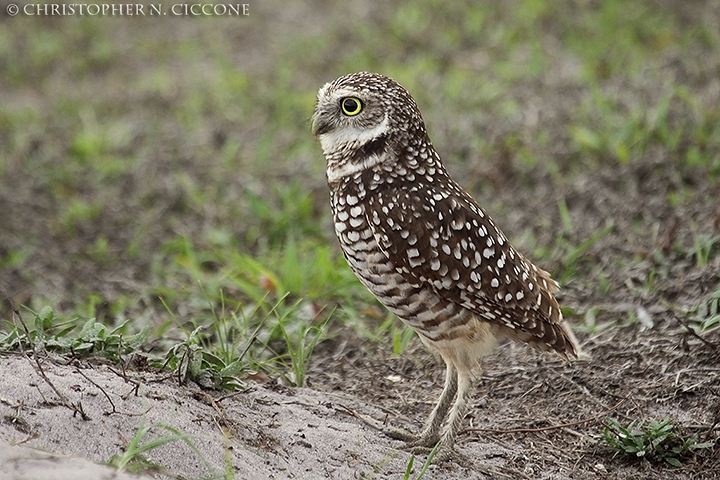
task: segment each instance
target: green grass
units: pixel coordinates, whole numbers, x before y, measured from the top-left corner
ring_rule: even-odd
[[[720,111],[695,84],[664,75],[661,66],[679,47],[695,55],[718,48],[720,40],[713,26],[699,21],[688,27],[681,17],[647,3],[520,0],[500,4],[457,1],[387,6],[375,29],[363,24],[330,22],[321,30],[288,29],[281,40],[262,50],[268,61],[251,67],[236,59],[237,43],[227,40],[239,29],[250,38],[262,38],[266,25],[261,19],[214,19],[190,32],[179,18],[171,35],[162,34],[167,25],[141,29],[118,18],[119,29],[106,30],[103,19],[67,18],[43,29],[38,18],[17,17],[0,34],[3,87],[15,100],[0,105],[0,185],[32,208],[9,214],[0,254],[3,279],[15,272],[31,294],[20,301],[36,312],[49,306],[58,318],[69,318],[68,331],[56,330],[54,342],[105,351],[118,346],[99,344],[119,337],[153,339],[172,332],[164,350],[184,359],[196,348],[208,354],[200,363],[218,373],[230,368],[257,329],[244,360],[252,370],[271,360],[286,376],[307,361],[302,345],[311,346],[324,337],[300,314],[308,308],[332,313],[335,325],[347,324],[402,354],[414,340],[411,332],[388,317],[364,314],[376,304],[347,268],[332,236],[320,149],[308,131],[316,88],[336,75],[359,69],[379,70],[397,78],[414,93],[435,139],[454,172],[472,173],[477,157],[508,165],[518,185],[533,184],[533,170],[546,168],[558,190],[608,163],[632,163],[660,151],[681,172],[700,169],[713,179],[720,173]],[[580,280],[593,261],[592,252],[614,233],[612,224],[581,233],[575,206],[560,196],[556,206],[560,224],[549,237],[526,236],[536,259],[549,263],[562,284]],[[521,124],[529,104],[516,94],[536,82],[556,82],[579,93],[565,111],[567,123],[539,122],[533,130]],[[718,253],[718,233],[698,224],[686,249],[700,270],[709,266]],[[498,188],[471,174],[465,180],[491,212],[504,211]],[[678,208],[693,200],[692,187],[679,184],[667,193],[669,201]],[[22,333],[10,326],[4,344],[16,347]],[[598,290],[607,293],[613,285],[609,274],[600,278]],[[587,308],[587,332],[599,329]],[[43,268],[66,279],[61,283],[45,277]],[[552,152],[559,143],[570,147],[564,156]],[[118,276],[115,283],[106,282],[108,271]],[[286,308],[279,323],[276,308]]]
[[[597,307],[591,307],[582,315],[578,314],[578,313],[568,309],[563,309],[563,315],[572,315],[577,317],[581,317],[582,321],[574,323],[574,329],[580,332],[595,336],[610,327],[617,325],[617,321],[610,321],[598,322],[597,318],[599,313],[602,313],[601,309]]]
[[[440,444],[438,442],[430,452],[420,470],[414,480],[419,480],[423,478],[428,469],[431,464],[434,457],[438,449]],[[410,458],[407,465],[406,470],[403,477],[403,480],[410,480],[410,476],[412,472],[414,464],[415,456],[413,453]]]
[[[192,450],[203,462],[210,472],[214,471],[212,467],[194,444],[189,436],[180,432],[178,429],[166,424],[154,424],[146,427],[143,419],[140,424],[136,433],[128,443],[123,452],[115,455],[106,463],[115,467],[120,471],[127,471],[132,473],[141,474],[156,471],[163,471],[162,466],[155,464],[147,459],[145,455],[150,451],[157,448],[174,442],[181,441],[188,445]],[[152,430],[167,430],[171,435],[149,439],[145,439]],[[232,479],[233,476],[226,476],[223,478]]]
[[[700,333],[707,333],[713,330],[720,328],[720,288],[708,295],[707,299],[703,301],[694,307],[687,310],[686,315],[689,317],[691,326]]]
[[[286,314],[279,317],[277,324],[285,343],[287,353],[285,356],[289,365],[288,369],[291,374],[286,377],[292,385],[302,387],[306,385],[306,373],[309,366],[310,358],[317,344],[321,341],[328,323],[330,321],[332,312],[326,312],[326,318],[314,326],[310,323],[300,322]],[[297,303],[292,307],[298,307]],[[308,308],[312,309],[311,304]],[[313,311],[311,315],[315,316]]]
[[[235,390],[243,387],[240,380],[249,369],[248,365],[243,362],[243,354],[237,357],[225,358],[215,352],[216,348],[199,338],[202,327],[198,327],[189,334],[186,340],[171,347],[166,354],[163,367],[173,370],[179,383],[183,384],[192,381],[205,388]]]

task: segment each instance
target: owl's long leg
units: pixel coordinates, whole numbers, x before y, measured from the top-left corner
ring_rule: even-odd
[[[468,368],[459,368],[457,371],[457,398],[450,412],[449,419],[442,437],[440,441],[440,445],[434,458],[433,461],[437,463],[447,460],[455,456],[454,450],[454,446],[457,436],[462,426],[462,422],[473,393],[473,376],[472,371]]]
[[[446,372],[445,386],[438,401],[429,418],[425,428],[419,437],[415,444],[419,446],[424,446],[432,448],[440,439],[439,431],[455,396],[458,389],[458,378],[457,371],[450,362],[446,362],[447,367]]]
[[[395,429],[386,431],[386,434],[392,438],[405,441],[411,446],[432,448],[440,439],[440,429],[455,396],[458,386],[458,380],[457,371],[450,362],[446,362],[446,376],[444,388],[422,432],[418,435],[412,434],[403,430]]]

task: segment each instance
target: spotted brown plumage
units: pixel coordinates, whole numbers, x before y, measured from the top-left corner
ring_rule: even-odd
[[[415,446],[430,447],[441,440],[440,459],[450,456],[472,389],[472,371],[480,358],[490,352],[497,340],[506,336],[544,351],[555,352],[567,360],[578,355],[577,341],[563,318],[554,294],[558,284],[514,249],[487,213],[449,175],[428,137],[420,111],[409,93],[393,79],[377,74],[362,72],[342,77],[321,87],[313,120],[313,133],[319,138],[327,163],[327,174],[336,233],[347,261],[362,283],[391,311],[416,331],[425,344],[439,352],[447,365],[446,385],[424,431],[418,436],[394,432],[393,436],[411,441]],[[440,430],[449,409],[451,413],[442,436]]]

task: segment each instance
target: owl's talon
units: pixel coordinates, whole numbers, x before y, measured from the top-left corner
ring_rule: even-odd
[[[429,454],[432,450],[432,448],[420,445],[416,445],[418,446],[414,446],[408,451],[414,455],[425,455]]]
[[[439,464],[452,461],[459,461],[465,458],[460,454],[452,447],[445,445],[441,444],[432,459],[432,464]]]
[[[397,440],[403,441],[410,444],[416,441],[420,438],[419,436],[403,429],[395,428],[388,428],[382,431],[386,436],[392,439]]]

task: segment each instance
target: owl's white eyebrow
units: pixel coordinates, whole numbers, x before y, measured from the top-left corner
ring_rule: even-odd
[[[331,93],[335,99],[339,100],[345,97],[359,97],[362,95],[356,90],[344,88],[340,88]]]

